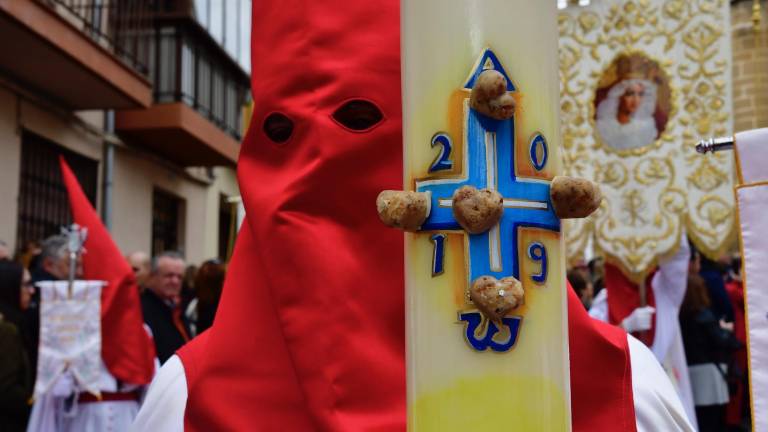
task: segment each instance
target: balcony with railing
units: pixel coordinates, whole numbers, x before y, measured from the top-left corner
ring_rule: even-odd
[[[52,8],[63,18],[79,29],[97,44],[111,52],[127,65],[144,76],[148,76],[149,44],[152,35],[154,11],[157,6],[153,0],[37,0],[48,5]]]
[[[184,102],[237,140],[241,139],[241,110],[248,97],[249,78],[232,59],[227,56],[219,46],[211,42],[207,36],[190,21],[186,26],[172,20],[159,20],[154,40],[155,54],[150,61],[150,76],[154,86],[154,99],[156,103]]]
[[[199,0],[0,0],[0,40],[4,41],[0,54],[0,82],[6,81],[69,109],[116,109],[115,130],[129,144],[145,147],[181,165],[230,165],[236,162],[242,131],[242,110],[249,97],[249,77],[232,54],[231,39],[219,39],[197,19]],[[225,17],[237,21],[237,49],[246,46],[250,28],[242,20],[250,11],[250,0],[231,0],[214,3],[225,13],[216,15],[213,2],[205,0],[206,7],[218,29],[226,28]],[[239,5],[237,11],[230,5]]]
[[[159,11],[154,17],[154,31],[149,49],[148,76],[153,85],[153,97],[155,104],[149,110],[124,110],[117,113],[115,126],[119,134],[130,141],[150,148],[182,165],[191,166],[232,165],[236,160],[243,128],[242,121],[242,110],[249,98],[249,77],[236,61],[189,15]]]
[[[0,68],[4,79],[17,82],[55,102],[72,109],[104,109],[142,107],[150,106],[152,100],[151,85],[148,79],[149,42],[152,31],[155,0],[18,0],[0,2],[0,38],[3,42],[3,48],[0,52]]]

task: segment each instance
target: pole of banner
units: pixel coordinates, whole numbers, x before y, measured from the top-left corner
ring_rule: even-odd
[[[405,190],[430,193],[430,214],[419,232],[406,234],[406,271],[408,426],[410,431],[514,430],[519,431],[570,431],[570,391],[564,250],[559,221],[554,215],[549,197],[550,180],[561,171],[559,118],[558,33],[555,2],[522,0],[402,0],[402,64]],[[487,232],[471,235],[462,230],[451,213],[452,193],[462,185],[493,189],[503,196],[503,215],[500,222]],[[469,286],[483,275],[518,278],[524,290],[524,303],[497,322],[487,320],[469,298]],[[507,89],[516,100],[514,119],[491,121],[469,107],[470,91],[480,73],[492,68],[507,78]]]
[[[639,285],[638,283],[638,291],[639,295],[640,307],[644,307],[647,306],[647,285],[648,279],[647,275]]]
[[[71,227],[62,229],[62,233],[66,236],[68,241],[66,249],[69,257],[68,288],[68,299],[72,299],[74,291],[74,283],[77,277],[77,269],[79,257],[82,252],[84,243],[87,237],[87,229],[76,224],[72,224]]]
[[[705,154],[709,152],[715,153],[716,152],[728,150],[732,150],[734,146],[734,137],[724,137],[712,138],[700,141],[696,146],[696,151],[701,154]]]

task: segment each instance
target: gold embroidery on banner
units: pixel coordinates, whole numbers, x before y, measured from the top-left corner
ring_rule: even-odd
[[[564,170],[566,174],[594,179],[603,189],[605,200],[598,211],[587,219],[562,221],[569,258],[578,257],[592,238],[597,253],[605,255],[608,261],[619,266],[633,279],[640,280],[655,266],[659,258],[674,252],[678,246],[678,237],[684,226],[696,246],[709,257],[716,257],[729,247],[734,237],[733,156],[729,151],[701,157],[695,152],[694,145],[701,138],[730,134],[732,118],[726,101],[730,98],[728,44],[729,4],[724,0],[629,0],[607,5],[603,2],[586,8],[568,8],[559,15],[561,98]],[[656,141],[647,146],[618,150],[605,144],[597,132],[595,99],[599,89],[605,88],[606,80],[616,76],[616,62],[621,57],[645,57],[652,66],[655,62],[668,79],[669,97],[668,117]]]
[[[715,165],[708,161],[708,158],[705,157],[697,169],[687,176],[688,181],[701,190],[709,193],[725,183],[730,183],[730,178],[728,174],[721,170]]]

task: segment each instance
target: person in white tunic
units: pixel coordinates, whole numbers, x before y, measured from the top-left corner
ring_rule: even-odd
[[[681,400],[687,414],[694,426],[696,426],[695,412],[692,391],[678,318],[681,303],[685,294],[691,253],[684,230],[680,236],[679,248],[676,253],[661,262],[651,281],[656,307],[646,306],[638,307],[620,323],[620,327],[629,332],[647,331],[652,328],[653,316],[656,315],[654,339],[650,348],[658,363],[662,364]],[[604,322],[609,322],[608,301],[608,289],[602,289],[593,301],[589,310],[589,316]]]
[[[141,387],[133,385],[119,383],[107,370],[106,366],[101,362],[101,377],[99,386],[103,396],[101,401],[89,394],[76,392],[76,384],[70,373],[65,373],[54,386],[51,392],[35,402],[28,426],[27,432],[38,431],[104,432],[109,431],[114,432],[127,431],[139,411],[139,404]]]
[[[103,360],[99,359],[98,388],[101,393],[101,400],[80,388],[71,371],[67,370],[53,381],[50,391],[36,399],[30,417],[27,432],[104,432],[108,431],[119,432],[127,430],[139,410],[139,403],[145,386],[140,386],[118,381],[109,371]],[[69,257],[66,249],[68,240],[65,236],[59,235],[47,239],[43,245],[45,259],[57,261],[45,267],[52,278],[64,280],[68,277]],[[79,265],[76,275],[83,274]]]

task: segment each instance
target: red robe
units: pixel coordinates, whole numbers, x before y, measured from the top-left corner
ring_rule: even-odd
[[[155,345],[144,328],[139,297],[139,289],[131,267],[116,245],[80,186],[75,176],[64,159],[60,156],[60,164],[63,181],[67,190],[74,222],[88,229],[88,236],[84,245],[86,252],[83,256],[83,270],[85,279],[106,281],[107,285],[102,289],[101,308],[102,358],[109,371],[114,377],[122,382],[139,385],[149,384],[155,372]]]
[[[247,216],[236,245],[214,326],[179,352],[185,371],[189,394],[184,424],[188,430],[395,431],[406,429],[403,233],[383,226],[376,215],[375,199],[382,189],[402,189],[402,153],[400,84],[399,9],[397,0],[371,2],[291,0],[253,3],[252,76],[254,114],[240,154],[238,176]],[[574,430],[635,431],[628,342],[623,331],[591,320],[573,294],[569,296],[572,391]],[[349,100],[373,102],[383,115],[382,120],[364,131],[351,130],[332,115]],[[272,113],[282,113],[294,123],[293,133],[287,141],[276,144],[264,131],[265,119]]]
[[[605,267],[605,289],[607,290],[608,312],[609,322],[614,325],[618,325],[636,309],[642,306],[638,286],[627,278],[620,269],[606,262]],[[654,314],[651,328],[647,331],[633,333],[633,335],[643,342],[646,346],[651,347],[654,341],[656,321],[656,315]],[[653,288],[651,282],[654,274],[650,274],[646,279],[646,305],[651,306],[656,306]]]

